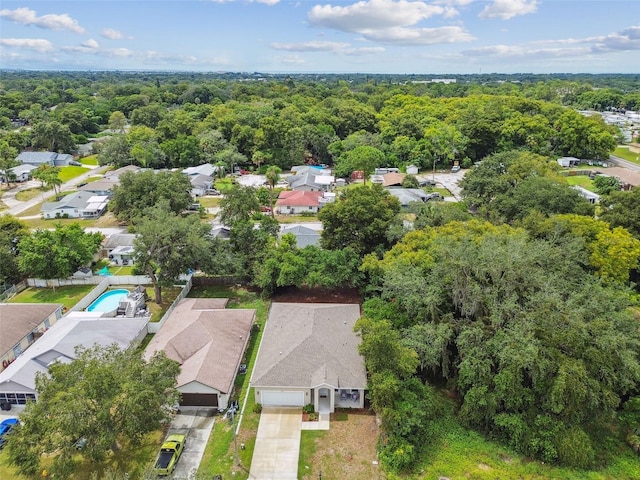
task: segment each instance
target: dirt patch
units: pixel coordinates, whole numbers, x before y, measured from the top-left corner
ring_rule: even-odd
[[[362,301],[359,291],[355,288],[335,289],[331,289],[296,287],[279,288],[270,299],[275,302],[298,303],[355,303],[360,304]]]
[[[305,468],[301,480],[315,480],[319,478],[335,479],[342,478],[353,480],[361,480],[382,479],[386,478],[377,463],[376,448],[379,432],[375,415],[368,413],[363,413],[340,415],[341,420],[331,421],[330,430],[320,438],[315,440],[315,452],[309,460],[308,468]]]

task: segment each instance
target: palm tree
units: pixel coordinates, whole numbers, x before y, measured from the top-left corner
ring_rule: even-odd
[[[270,189],[271,211],[272,217],[275,217],[275,213],[273,197],[274,186],[278,183],[280,177],[280,173],[282,172],[281,168],[277,166],[271,166],[267,168],[265,176]]]

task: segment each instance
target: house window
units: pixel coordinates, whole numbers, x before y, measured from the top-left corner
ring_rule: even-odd
[[[18,343],[13,349],[14,356],[19,356],[22,352],[22,346],[19,344]]]
[[[27,336],[27,340],[29,344],[31,344],[35,341],[34,332],[30,332]]]
[[[50,320],[48,317],[46,320],[45,318],[44,325],[47,330],[50,326]],[[61,313],[58,313],[57,316],[57,318],[61,318],[58,315]],[[60,310],[57,311],[60,312]]]
[[[311,209],[314,207],[310,206],[308,208],[309,210],[313,210]]]

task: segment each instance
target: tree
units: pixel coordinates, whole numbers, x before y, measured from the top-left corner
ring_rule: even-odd
[[[34,124],[31,131],[32,141],[32,145],[37,148],[44,148],[48,151],[55,152],[70,152],[76,146],[72,134],[68,126],[64,125],[56,121],[42,122]]]
[[[613,192],[621,190],[621,183],[619,179],[615,177],[602,175],[598,175],[593,179],[593,184],[595,188],[597,193],[601,195],[607,195]]]
[[[115,344],[110,346],[76,347],[76,359],[69,362],[56,362],[49,366],[48,374],[36,373],[37,402],[29,402],[20,416],[21,420],[6,448],[8,460],[23,475],[31,477],[41,471],[40,462],[43,455],[52,457],[52,464],[46,468],[58,478],[70,478],[76,467],[79,457],[96,464],[105,460],[109,451],[117,450],[119,444],[125,441],[134,448],[140,446],[145,435],[158,429],[171,417],[170,407],[177,403],[180,394],[175,387],[180,368],[178,363],[167,358],[164,352],[157,352],[146,360],[136,345],[123,350]],[[75,446],[76,440],[83,438],[87,443],[80,451]]]
[[[134,244],[135,252],[134,256],[136,265],[150,277],[154,287],[156,303],[162,304],[162,286],[172,286],[181,274],[185,274],[190,270],[196,271],[203,265],[211,265],[207,260],[211,248],[210,235],[210,225],[201,222],[196,215],[179,216],[172,212],[167,201],[163,199],[154,206],[143,211],[136,221],[136,231],[137,235]]]
[[[30,234],[28,227],[21,221],[10,215],[0,215],[0,285],[17,283],[20,279],[21,275],[18,264],[18,244],[23,237]]]
[[[113,188],[113,194],[109,204],[109,208],[117,218],[123,221],[132,221],[144,210],[155,205],[161,201],[166,199],[169,211],[178,214],[185,210],[192,202],[190,181],[187,176],[179,172],[163,172],[143,171],[138,173],[126,172],[120,176],[120,184]]]
[[[53,167],[48,164],[42,164],[32,171],[32,176],[33,178],[41,181],[41,187],[54,188],[54,194],[58,195],[57,187],[58,187],[63,183],[59,177],[60,169],[59,167]]]
[[[384,250],[391,245],[386,234],[389,228],[398,221],[397,215],[400,211],[400,202],[378,184],[374,184],[370,188],[366,186],[345,190],[335,203],[330,203],[321,209],[318,218],[323,224],[321,243],[324,248],[336,250],[351,247],[357,254],[362,255],[379,250]]]
[[[131,151],[131,147],[126,136],[124,135],[116,135],[104,141],[100,148],[100,151],[97,158],[99,165],[113,165],[117,168],[132,164],[133,158]]]
[[[274,200],[273,197],[274,189],[280,179],[280,175],[282,171],[279,167],[275,166],[271,166],[267,168],[266,175],[266,181],[269,186],[270,190],[271,200],[270,204],[272,216],[275,216]]]
[[[109,118],[109,128],[114,131],[118,133],[123,133],[127,122],[126,116],[120,111],[114,111]]]
[[[636,238],[640,239],[640,188],[635,188],[629,191],[613,191],[600,199],[600,218],[616,228],[618,226],[623,227],[633,234]]]
[[[361,145],[342,154],[338,159],[336,163],[336,174],[339,176],[347,176],[353,171],[360,170],[364,172],[364,183],[366,184],[366,178],[373,173],[374,169],[382,165],[385,160],[385,156],[382,151],[374,147],[366,145]]]
[[[12,147],[4,140],[0,140],[0,176],[10,185],[10,169],[20,164],[16,159],[18,152],[16,148]]]
[[[253,216],[253,214],[260,211],[260,203],[257,196],[255,187],[245,186],[234,184],[225,194],[220,203],[221,210],[219,217],[222,224],[229,226],[233,228],[236,223],[244,221],[249,221]]]
[[[21,238],[18,244],[19,257],[18,262],[21,272],[31,277],[46,279],[66,278],[72,275],[79,268],[90,264],[103,239],[103,235],[99,233],[86,233],[79,223],[74,223],[69,225],[56,224],[54,230],[38,229],[31,234]]]

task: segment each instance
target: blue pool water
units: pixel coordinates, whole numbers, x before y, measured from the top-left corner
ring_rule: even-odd
[[[125,289],[119,289],[106,292],[99,296],[86,310],[90,312],[108,312],[116,309],[120,301],[129,294],[129,291]]]

